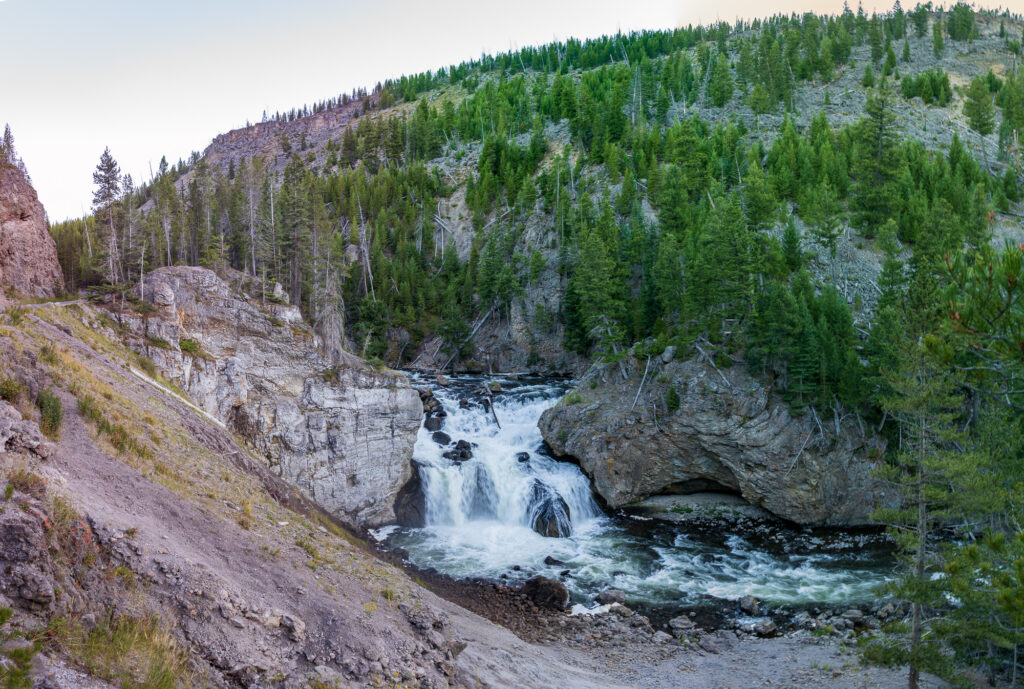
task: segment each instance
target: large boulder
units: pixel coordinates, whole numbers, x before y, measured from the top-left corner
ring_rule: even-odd
[[[561,582],[539,575],[535,575],[527,580],[523,585],[521,591],[529,600],[539,607],[563,610],[567,607],[570,597],[567,587]]]
[[[644,364],[632,358],[622,363],[629,375],[623,380],[618,365],[597,368],[562,402],[542,415],[539,428],[556,455],[574,457],[593,481],[595,489],[613,509],[658,494],[715,490],[734,493],[780,517],[803,525],[856,525],[868,523],[871,510],[885,494],[873,476],[874,460],[884,449],[876,439],[867,437],[852,417],[822,419],[809,412],[794,416],[787,403],[738,365],[720,371],[705,362],[654,359],[638,397]],[[666,402],[669,388],[674,387],[679,399],[678,409],[669,412]]]
[[[168,267],[145,275],[143,298],[155,308],[146,316],[129,313],[119,316],[132,334],[130,344],[153,360],[161,374],[184,390],[196,405],[234,430],[280,474],[327,510],[350,523],[368,528],[395,521],[395,500],[412,476],[412,452],[423,413],[420,397],[404,375],[391,371],[378,371],[352,356],[348,364],[336,365],[296,306],[260,303],[237,294],[211,270],[193,267]]]
[[[0,303],[4,302],[3,292],[11,291],[27,297],[53,297],[64,290],[64,280],[58,260],[55,243],[48,231],[45,212],[32,185],[22,170],[14,166],[0,165]]]

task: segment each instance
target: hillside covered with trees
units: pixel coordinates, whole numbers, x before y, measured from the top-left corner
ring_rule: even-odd
[[[326,343],[394,368],[416,364],[480,366],[476,337],[526,328],[530,336],[521,365],[535,371],[573,372],[583,362],[612,361],[629,351],[658,354],[668,346],[708,356],[718,367],[744,365],[784,396],[793,410],[827,422],[851,415],[888,441],[886,477],[902,499],[877,517],[890,526],[908,562],[888,592],[914,605],[909,623],[880,632],[865,652],[879,662],[911,665],[911,688],[921,670],[960,680],[968,667],[1000,686],[1016,686],[1024,631],[1024,531],[1020,529],[1024,324],[1020,282],[1024,248],[1019,133],[1024,126],[1024,72],[1021,68],[1022,18],[957,4],[949,10],[922,4],[906,12],[898,3],[886,14],[801,15],[553,43],[414,75],[272,117],[237,133],[208,150],[174,166],[163,161],[153,178],[141,184],[122,174],[109,150],[96,167],[92,216],[52,226],[68,287],[126,290],[151,268],[200,264],[231,275],[254,299],[289,299],[310,318]],[[312,132],[302,122],[337,111],[337,126]]]

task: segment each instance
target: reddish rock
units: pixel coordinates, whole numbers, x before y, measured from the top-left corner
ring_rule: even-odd
[[[55,243],[47,229],[44,210],[33,187],[22,171],[14,167],[0,165],[0,293],[0,304],[3,300],[3,293],[13,292],[30,297],[53,297],[64,290],[64,279],[58,262]]]

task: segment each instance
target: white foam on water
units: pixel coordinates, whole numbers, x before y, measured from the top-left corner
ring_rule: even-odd
[[[459,379],[451,388],[433,388],[446,413],[441,431],[451,438],[450,445],[440,446],[425,428],[420,430],[414,452],[424,489],[427,525],[420,529],[384,527],[373,536],[408,551],[410,560],[420,567],[431,567],[452,576],[520,580],[537,573],[556,578],[569,569],[565,582],[576,600],[590,600],[602,589],[612,587],[626,591],[628,602],[655,605],[687,605],[709,598],[733,600],[749,595],[778,604],[844,604],[869,600],[888,572],[884,559],[864,548],[879,537],[851,534],[821,536],[780,529],[764,535],[764,544],[754,545],[740,534],[673,532],[671,527],[605,516],[592,496],[589,480],[576,465],[538,454],[543,444],[537,423],[542,412],[560,399],[565,387],[555,384],[520,385],[499,379],[508,391],[495,396],[493,416]],[[539,509],[538,495],[557,507],[561,538],[543,536],[532,528]],[[472,443],[472,458],[458,463],[442,455],[462,439]],[[461,396],[471,398],[469,408],[459,407]],[[494,379],[477,378],[472,382],[479,387]],[[518,453],[529,453],[529,462],[517,461]],[[561,514],[561,499],[569,514]],[[545,564],[545,558],[554,558],[555,564]]]

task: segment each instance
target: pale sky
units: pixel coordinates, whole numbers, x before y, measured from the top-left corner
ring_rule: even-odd
[[[172,162],[204,149],[215,135],[260,119],[262,111],[283,111],[394,77],[449,65],[482,55],[573,36],[583,38],[636,29],[657,29],[792,11],[839,12],[843,0],[549,0],[362,0],[0,0],[0,124],[10,122],[18,148],[52,221],[80,216],[91,204],[91,174],[105,146],[137,182],[147,180],[163,154]],[[864,0],[866,11],[890,9],[891,1]]]

